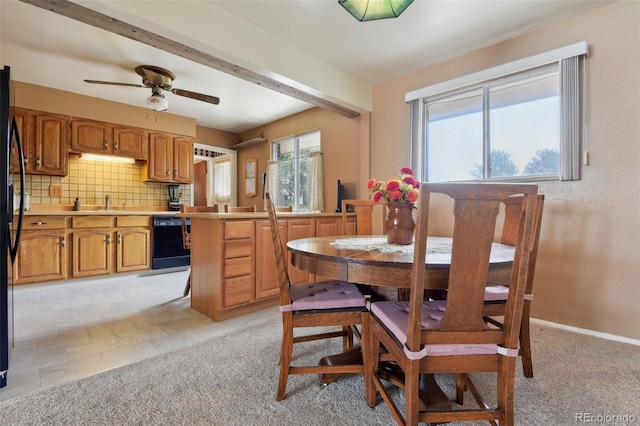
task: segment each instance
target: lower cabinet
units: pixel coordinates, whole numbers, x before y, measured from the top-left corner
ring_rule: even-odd
[[[18,255],[11,272],[15,284],[32,283],[93,276],[106,275],[114,273],[151,269],[151,216],[47,216],[25,216]]]
[[[78,217],[72,219],[73,239],[73,277],[81,277],[150,269],[151,259],[151,245],[150,216],[126,216],[118,217],[106,216],[104,217]]]
[[[25,220],[17,257],[12,270],[14,283],[19,284],[63,279],[67,278],[67,236],[65,226],[65,217],[59,218],[27,216]]]
[[[78,231],[74,230],[73,237],[72,273],[73,277],[83,277],[109,274],[112,269],[112,263],[111,248],[112,238],[110,229],[106,228],[102,229],[98,229]]]
[[[269,222],[264,216],[254,219],[226,219],[206,217],[200,218],[195,214],[191,219],[192,238],[191,255],[191,307],[209,317],[218,321],[277,305],[279,300],[279,289]],[[340,217],[332,215],[328,217],[295,217],[279,218],[280,233],[285,254],[287,241],[306,237],[340,235],[342,227]],[[322,278],[289,266],[290,279],[292,284],[317,280]]]
[[[148,216],[123,216],[121,217],[116,217],[116,255],[115,272],[126,272],[151,269],[151,218]]]

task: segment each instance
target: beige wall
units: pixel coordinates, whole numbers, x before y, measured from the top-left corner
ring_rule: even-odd
[[[586,149],[589,153],[589,164],[583,167],[581,180],[573,182],[540,182],[540,190],[546,197],[535,283],[533,317],[567,325],[640,340],[640,179],[640,3],[623,1],[554,24],[528,34],[379,85],[373,90],[373,111],[371,115],[371,176],[383,179],[395,174],[409,159],[409,130],[408,107],[403,98],[406,92],[514,60],[585,40],[589,46],[587,69]]]
[[[321,129],[321,149],[323,154],[324,174],[324,190],[325,212],[335,212],[337,199],[336,188],[336,183],[339,178],[345,185],[345,190],[349,196],[367,196],[356,193],[362,189],[360,173],[361,118],[352,119],[318,108],[311,109],[247,132],[242,135],[243,140],[249,140],[262,133],[267,142],[262,143],[243,148],[238,151],[238,205],[245,206],[256,204],[259,211],[263,210],[262,189],[262,182],[260,178],[256,197],[245,197],[244,192],[244,180],[242,176],[244,162],[249,159],[257,159],[259,177],[266,172],[266,165],[270,157],[271,142],[290,136],[314,130]]]

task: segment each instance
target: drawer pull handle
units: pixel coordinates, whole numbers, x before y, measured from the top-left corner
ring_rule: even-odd
[[[40,226],[48,224],[45,222],[39,221],[37,222],[32,222],[31,224],[36,226]]]
[[[62,238],[61,243],[61,244],[64,248],[66,244],[66,239],[64,238]]]
[[[106,240],[107,244],[111,244],[111,240],[112,240],[110,235],[109,234],[106,238]]]

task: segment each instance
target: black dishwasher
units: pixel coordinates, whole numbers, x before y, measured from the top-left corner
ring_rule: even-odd
[[[153,244],[152,251],[152,269],[160,269],[177,267],[190,265],[190,251],[183,248],[183,244],[181,224],[181,219],[174,216],[164,215],[153,215],[153,231],[152,240]],[[187,217],[187,225],[190,226],[190,219]]]

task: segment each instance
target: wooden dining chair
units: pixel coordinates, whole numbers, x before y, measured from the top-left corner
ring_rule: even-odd
[[[342,217],[343,235],[347,235],[352,234],[348,228],[347,214],[350,206],[352,207],[356,214],[355,235],[373,235],[374,232],[373,221],[375,209],[379,207],[382,216],[382,233],[386,235],[386,212],[387,214],[386,204],[382,202],[374,202],[373,200],[365,199],[346,199],[342,201],[341,211],[342,209]]]
[[[365,351],[370,360],[365,371],[365,391],[368,404],[374,408],[378,392],[398,424],[416,425],[420,422],[431,423],[484,420],[509,425],[514,425],[514,402],[515,368],[518,351],[518,338],[529,267],[529,246],[533,236],[535,200],[538,185],[520,184],[455,183],[421,184],[409,300],[402,302],[377,302],[371,304],[372,328],[364,328]],[[501,201],[511,195],[524,195],[522,213],[509,282],[509,292],[504,314],[503,327],[488,326],[483,320],[484,296],[489,270],[491,248],[496,230],[497,217]],[[432,194],[446,194],[454,200],[451,216],[453,223],[452,252],[448,280],[448,293],[446,300],[424,301],[425,265],[428,254],[426,242],[429,218],[429,207]],[[462,405],[464,392],[468,389],[478,404],[478,409],[432,406],[420,411],[419,396],[420,374],[452,373],[456,375],[456,402]],[[403,414],[393,399],[394,391],[383,382],[385,376],[377,372],[381,361],[394,361],[403,373],[399,383],[404,390],[406,408]],[[494,373],[496,380],[496,390],[487,401],[473,383],[469,373]]]
[[[343,351],[352,349],[345,337],[352,333],[361,343],[361,332],[356,326],[370,327],[370,317],[367,307],[367,301],[354,284],[342,281],[330,281],[291,285],[288,274],[286,257],[275,210],[268,192],[265,196],[269,217],[275,263],[280,294],[280,308],[282,315],[282,340],[280,356],[280,370],[278,388],[276,398],[279,401],[285,398],[287,381],[289,374],[363,374],[363,364],[359,362],[345,365],[292,365],[292,356],[294,344],[329,338],[343,337]],[[315,334],[294,336],[294,329],[313,327],[336,327],[340,328],[335,331],[323,330]],[[366,363],[366,358],[364,354],[362,361]]]
[[[184,204],[180,204],[180,213],[206,212],[217,213],[218,211],[218,205],[208,206],[185,206]],[[181,215],[181,224],[182,234],[183,248],[190,250],[191,246],[191,239],[190,230],[187,224],[187,218]],[[183,296],[185,297],[189,294],[191,285],[191,271],[190,271],[184,291]]]
[[[256,204],[250,207],[228,206],[226,203],[224,206],[224,212],[227,213],[251,212],[257,212]]]
[[[534,229],[531,241],[529,263],[529,274],[527,278],[526,290],[519,336],[521,357],[524,377],[533,378],[533,368],[530,337],[530,311],[533,298],[533,285],[544,202],[544,195],[539,194],[536,199],[534,214]],[[503,201],[505,208],[504,219],[500,242],[509,245],[515,245],[518,237],[519,224],[522,217],[522,205],[524,198],[520,196],[510,197]],[[496,317],[504,316],[509,289],[505,286],[487,286],[485,293],[485,303],[484,310],[485,320],[502,328],[503,324]]]

